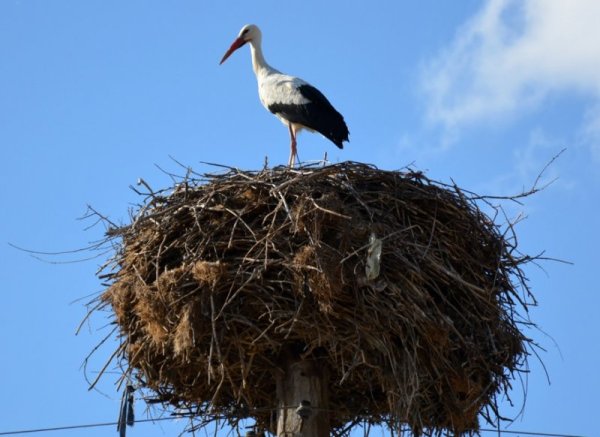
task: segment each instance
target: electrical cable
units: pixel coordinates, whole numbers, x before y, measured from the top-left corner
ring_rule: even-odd
[[[103,422],[99,423],[85,424],[76,425],[72,425],[52,427],[33,429],[27,429],[12,431],[8,431],[0,432],[0,436],[9,435],[14,435],[32,433],[37,433],[55,431],[89,428],[112,426],[117,426],[118,422]],[[181,417],[165,417],[161,418],[149,419],[144,419],[136,420],[135,423],[152,422],[162,421],[169,420],[178,419]]]
[[[27,429],[11,431],[0,431],[0,436],[17,435],[21,434],[36,433],[67,430],[113,426],[117,426],[118,422],[101,422],[99,423],[85,424],[31,429]],[[489,429],[483,428],[479,432],[486,432],[504,434],[513,434],[544,437],[585,437],[580,435],[553,433],[536,432],[530,431],[506,430]],[[174,416],[175,417],[166,417],[151,419],[140,419],[135,421],[135,423],[155,422],[186,418]]]

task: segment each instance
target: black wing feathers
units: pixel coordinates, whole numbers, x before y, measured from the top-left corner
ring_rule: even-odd
[[[277,103],[269,105],[268,110],[275,114],[278,114],[290,122],[303,125],[320,133],[331,141],[339,148],[343,148],[343,141],[348,141],[349,131],[342,115],[335,109],[324,95],[319,90],[312,86],[306,84],[298,87],[298,91],[310,102],[302,105],[293,104]]]

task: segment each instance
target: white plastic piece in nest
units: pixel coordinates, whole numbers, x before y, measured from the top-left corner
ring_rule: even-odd
[[[365,268],[365,272],[367,280],[371,281],[375,279],[379,276],[380,272],[380,265],[382,249],[382,240],[377,238],[375,234],[371,233],[369,240],[369,245],[367,254],[367,258]]]

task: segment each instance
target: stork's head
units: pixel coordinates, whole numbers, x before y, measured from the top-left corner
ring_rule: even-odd
[[[244,26],[240,31],[237,38],[234,41],[231,46],[227,51],[220,62],[221,64],[235,51],[242,46],[248,42],[259,42],[261,37],[261,31],[255,24],[249,24]]]

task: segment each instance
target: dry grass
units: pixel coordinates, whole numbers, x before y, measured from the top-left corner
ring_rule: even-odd
[[[417,172],[390,172],[354,162],[336,165],[246,172],[237,170],[186,180],[163,195],[151,195],[129,226],[109,231],[110,238],[122,239],[108,275],[111,284],[99,299],[113,310],[123,343],[121,353],[128,366],[124,371],[154,393],[156,401],[188,409],[192,415],[209,412],[234,422],[243,417],[254,417],[260,430],[272,429],[276,373],[285,350],[320,360],[328,369],[332,433],[347,434],[350,425],[362,422],[409,426],[415,433],[476,432],[480,413],[491,422],[497,419],[496,396],[508,392],[512,375],[525,366],[529,341],[519,329],[519,318],[532,300],[520,266],[531,258],[517,255],[512,226],[504,231],[479,209],[474,195],[431,180]],[[368,280],[365,271],[372,234],[382,242],[380,273]]]

